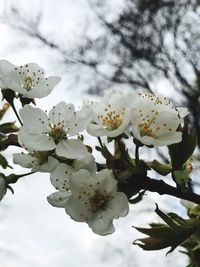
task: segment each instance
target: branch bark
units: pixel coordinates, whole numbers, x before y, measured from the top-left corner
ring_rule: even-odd
[[[147,190],[153,192],[155,192],[161,195],[168,195],[193,202],[199,205],[200,205],[200,195],[197,194],[189,191],[184,193],[178,189],[165,183],[164,181],[160,180],[153,179],[149,177],[143,177],[140,180],[138,185],[139,189]]]

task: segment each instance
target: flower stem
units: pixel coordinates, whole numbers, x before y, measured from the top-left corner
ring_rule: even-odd
[[[23,124],[20,118],[14,105],[14,103],[10,103],[11,106],[18,120],[22,127]]]
[[[101,147],[102,148],[103,148],[103,144],[101,139],[102,138],[98,137],[97,138]]]
[[[135,151],[135,160],[136,168],[138,166],[139,162],[139,148],[140,146],[136,144]]]

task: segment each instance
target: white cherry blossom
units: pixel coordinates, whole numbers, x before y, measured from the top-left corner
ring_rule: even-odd
[[[174,108],[172,102],[168,99],[164,97],[156,96],[146,93],[142,94],[138,94],[137,100],[133,102],[131,116],[133,135],[137,139],[142,143],[146,145],[152,145],[161,146],[168,145],[181,142],[182,138],[182,134],[181,131],[178,131],[178,128],[181,123],[182,116],[186,116],[188,113],[186,109],[182,110],[180,115],[178,110]]]
[[[49,95],[54,88],[60,81],[60,77],[56,76],[52,76],[47,78],[45,76],[45,71],[35,63],[29,63],[20,66],[16,66],[9,62],[5,60],[0,60],[0,88],[8,88],[14,90],[20,94],[24,97],[32,99],[33,98],[41,98]]]
[[[94,114],[90,123],[87,128],[88,133],[94,136],[103,136],[114,137],[118,136],[124,132],[128,125],[130,121],[130,110],[127,104],[127,100],[126,95],[121,92],[113,91],[109,91],[104,97],[102,101],[98,103],[94,103],[93,106],[93,110]]]
[[[51,172],[50,177],[50,181],[57,191],[48,196],[47,199],[50,204],[55,207],[59,207],[64,208],[67,201],[70,195],[71,195],[69,183],[69,178],[73,175],[71,174],[81,169],[85,169],[89,171],[91,174],[95,174],[97,170],[97,169],[94,157],[90,154],[89,153],[83,158],[78,160],[74,160],[74,161],[71,167],[63,163],[58,164],[55,169]]]
[[[69,180],[69,184],[71,192],[71,195],[67,201],[65,207],[67,213],[70,217],[76,221],[82,222],[86,222],[93,231],[94,232],[100,235],[105,235],[110,234],[114,232],[113,219],[126,216],[129,210],[128,202],[127,198],[125,194],[121,192],[117,192],[117,181],[115,180],[111,171],[107,169],[103,170],[96,174],[92,175],[86,170],[81,169],[77,172],[73,173]]]
[[[18,140],[21,145],[26,148],[37,151],[48,151],[56,149],[56,154],[59,156],[74,159],[83,157],[88,153],[86,148],[83,144],[81,140],[77,139],[69,139],[69,137],[74,136],[84,130],[87,125],[90,118],[91,112],[90,107],[84,107],[80,110],[76,112],[73,104],[66,104],[65,102],[61,102],[51,109],[48,117],[45,112],[38,108],[35,108],[29,105],[25,105],[19,112],[23,122],[23,125],[20,130],[18,136]]]

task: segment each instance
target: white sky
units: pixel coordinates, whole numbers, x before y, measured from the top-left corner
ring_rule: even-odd
[[[50,183],[48,174],[35,174],[22,180],[13,186],[15,193],[13,196],[9,191],[1,203],[0,208],[0,266],[5,267],[77,267],[116,267],[120,266],[129,267],[152,266],[150,265],[160,266],[161,261],[163,267],[168,265],[172,267],[183,266],[184,256],[176,252],[170,255],[166,259],[165,255],[166,251],[149,253],[131,245],[132,241],[142,235],[132,229],[132,225],[138,226],[145,225],[153,219],[159,219],[151,212],[145,212],[149,207],[152,211],[155,207],[154,203],[160,199],[156,194],[150,194],[151,197],[146,197],[144,203],[133,207],[131,213],[126,218],[116,221],[116,232],[112,235],[104,237],[100,237],[92,233],[86,224],[74,222],[68,217],[63,209],[58,209],[54,208],[47,203],[46,198],[54,189]],[[0,59],[6,59],[15,64],[19,65],[30,62],[36,62],[46,70],[49,75],[62,75],[62,81],[55,89],[50,96],[37,102],[40,108],[49,109],[62,100],[75,103],[79,105],[84,97],[81,93],[81,87],[80,83],[76,90],[66,90],[68,83],[70,83],[69,77],[63,73],[62,66],[59,65],[54,53],[50,54],[48,50],[38,46],[34,46],[35,42],[12,30],[7,26],[0,23]],[[27,3],[27,11],[41,1],[45,10],[45,19],[42,26],[45,31],[54,36],[63,36],[64,42],[69,42],[69,46],[73,43],[73,39],[80,34],[84,21],[90,21],[93,15],[89,11],[88,6],[85,0],[76,0],[22,1],[14,1],[14,3]],[[171,207],[175,212],[178,204],[166,197],[162,197],[161,208],[167,207],[167,201],[175,204]],[[25,172],[20,167],[16,166],[15,172]],[[10,156],[14,152],[13,149],[5,153]],[[10,111],[8,117],[14,119]],[[2,9],[1,5],[7,1],[0,2],[0,9]],[[114,7],[115,0],[110,1]]]

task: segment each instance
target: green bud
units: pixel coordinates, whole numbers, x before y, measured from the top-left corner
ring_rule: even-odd
[[[9,133],[16,132],[20,129],[15,125],[15,122],[10,122],[6,123],[0,124],[0,132],[2,133],[6,133],[4,134]]]
[[[158,162],[160,161],[154,160],[153,161],[151,166],[152,168],[153,169],[158,173],[161,175],[165,176],[169,174],[170,173],[172,169],[170,165],[165,164]]]

